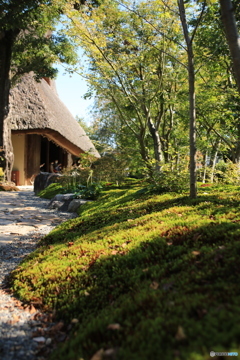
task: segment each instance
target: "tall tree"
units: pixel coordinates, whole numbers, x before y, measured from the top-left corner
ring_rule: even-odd
[[[230,51],[233,63],[234,71],[239,93],[240,93],[240,40],[239,36],[235,17],[234,12],[233,4],[231,0],[219,0],[221,8],[221,17],[224,25],[226,36]]]
[[[84,49],[90,63],[89,69],[85,74],[98,94],[103,94],[115,107],[118,112],[118,118],[138,140],[139,150],[145,163],[149,164],[150,157],[152,151],[147,144],[150,136],[152,142],[153,156],[159,165],[162,160],[162,142],[167,139],[161,139],[160,132],[161,126],[165,126],[165,136],[169,136],[167,120],[166,114],[169,114],[169,123],[172,124],[173,114],[173,105],[169,95],[175,93],[175,87],[171,85],[176,83],[179,65],[177,61],[178,49],[172,38],[178,38],[179,32],[178,19],[171,14],[163,3],[156,1],[150,3],[142,2],[130,10],[126,5],[118,6],[106,1],[90,15],[87,13],[80,17],[73,12],[69,12],[73,25],[71,33],[79,39],[79,43]]]
[[[0,6],[0,166],[4,168],[7,180],[10,180],[13,161],[13,152],[11,142],[11,135],[7,120],[9,101],[9,95],[12,79],[25,72],[34,71],[37,78],[45,77],[53,77],[57,71],[51,66],[58,56],[62,61],[73,59],[69,51],[69,45],[64,37],[55,37],[51,35],[54,23],[59,19],[61,12],[62,0],[49,1],[49,0],[38,1],[32,0],[2,0]],[[59,44],[63,42],[67,48],[67,56],[64,55],[64,47]]]
[[[240,115],[239,110],[239,94],[237,86],[235,82],[235,75],[231,58],[222,22],[220,18],[220,7],[218,2],[208,5],[202,24],[200,24],[195,39],[196,66],[198,70],[198,76],[197,85],[198,91],[197,108],[199,125],[198,128],[198,136],[204,148],[214,149],[219,142],[221,146],[217,148],[221,157],[221,152],[235,163],[239,163],[240,159],[240,144],[239,119]],[[205,141],[201,141],[201,137],[205,137]],[[209,152],[209,156],[217,151]]]
[[[189,130],[190,152],[190,197],[194,199],[197,195],[196,178],[196,111],[195,88],[195,69],[194,58],[193,43],[196,32],[203,15],[206,6],[206,2],[204,1],[196,24],[191,33],[189,31],[189,24],[187,20],[186,13],[186,6],[184,0],[178,0],[178,4],[181,22],[186,45],[186,48],[188,60],[188,73],[189,95]]]

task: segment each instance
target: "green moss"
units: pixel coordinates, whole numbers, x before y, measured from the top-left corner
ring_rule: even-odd
[[[38,196],[44,198],[48,199],[52,199],[55,195],[63,193],[63,189],[64,190],[62,185],[58,183],[52,183],[46,188],[38,193]]]
[[[44,310],[55,310],[58,318],[64,319],[68,323],[74,318],[79,318],[79,326],[75,328],[69,340],[51,355],[52,360],[89,360],[100,349],[111,349],[112,355],[109,359],[138,360],[154,359],[179,360],[205,360],[210,359],[209,351],[240,351],[239,343],[240,333],[240,293],[239,289],[240,275],[239,257],[240,253],[240,234],[239,187],[232,187],[219,188],[215,186],[210,189],[201,191],[197,199],[191,200],[185,195],[180,196],[175,194],[151,195],[139,192],[139,188],[110,190],[103,193],[99,200],[86,204],[80,208],[79,216],[60,225],[41,241],[40,247],[24,261],[12,274],[12,288],[19,297],[28,302],[37,301]],[[116,329],[111,328],[110,324],[119,324]]]

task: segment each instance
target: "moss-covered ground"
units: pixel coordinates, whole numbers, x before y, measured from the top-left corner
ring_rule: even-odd
[[[198,199],[190,200],[187,195],[172,194],[152,195],[142,193],[136,186],[129,189],[116,189],[105,191],[98,200],[82,206],[78,217],[61,224],[42,240],[39,248],[26,259],[12,274],[11,284],[14,291],[22,300],[37,304],[47,311],[55,311],[57,317],[68,323],[77,318],[79,321],[69,339],[51,355],[51,360],[88,360],[92,359],[147,360],[165,359],[204,360],[211,359],[209,351],[240,351],[240,187],[208,187],[200,189]]]

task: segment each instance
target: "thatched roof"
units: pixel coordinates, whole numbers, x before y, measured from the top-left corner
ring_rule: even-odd
[[[11,91],[10,102],[10,111],[9,116],[12,132],[15,133],[40,134],[47,137],[58,145],[77,156],[83,152],[89,152],[96,157],[101,157],[97,151],[83,129],[79,125],[70,112],[59,98],[55,89],[54,82],[42,79],[39,83],[35,81],[32,74],[25,74],[20,81]]]

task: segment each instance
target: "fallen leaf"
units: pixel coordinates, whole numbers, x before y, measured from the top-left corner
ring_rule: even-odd
[[[97,351],[90,360],[101,360],[103,359],[104,351],[105,350],[101,349]]]
[[[79,320],[75,318],[73,319],[72,319],[71,323],[74,324],[78,323],[79,321]]]
[[[192,254],[195,256],[197,256],[201,254],[199,251],[192,251]]]
[[[20,317],[18,315],[14,314],[13,313],[12,319],[7,322],[12,325],[13,325],[17,323],[18,321],[19,323]]]
[[[104,358],[105,357],[112,359],[114,355],[115,357],[116,353],[116,349],[112,348],[105,350],[104,354]]]
[[[149,270],[149,268],[146,268],[141,270],[144,272],[150,271]]]
[[[177,332],[175,336],[175,337],[177,340],[181,340],[186,339],[186,336],[184,330],[182,326],[178,326]]]
[[[121,327],[120,324],[116,323],[114,324],[109,324],[107,328],[108,329],[114,330],[118,330],[122,328]]]
[[[19,300],[15,300],[15,304],[17,307],[21,307],[22,308],[23,307],[21,302]]]
[[[159,283],[155,281],[154,281],[150,284],[150,288],[154,289],[154,290],[158,289],[159,285]]]
[[[31,304],[30,306],[29,304],[28,310],[30,314],[33,314],[37,311],[35,307]]]

